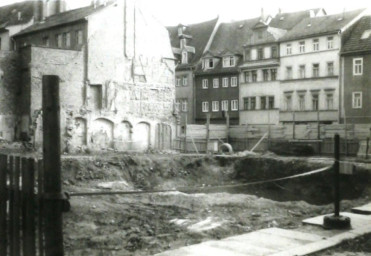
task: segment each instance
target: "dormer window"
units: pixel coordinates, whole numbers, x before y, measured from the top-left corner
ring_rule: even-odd
[[[369,38],[371,34],[371,30],[365,30],[362,35],[361,38],[362,39],[368,39]]]
[[[182,54],[182,61],[181,59],[182,64],[187,64],[188,62],[188,53],[185,51],[183,51]]]
[[[229,57],[224,57],[223,60],[223,67],[234,67],[235,65],[235,60],[234,56],[227,56]]]
[[[211,69],[214,68],[214,59],[212,58],[206,58],[208,59],[204,59],[203,64],[204,62],[203,68],[207,69]]]

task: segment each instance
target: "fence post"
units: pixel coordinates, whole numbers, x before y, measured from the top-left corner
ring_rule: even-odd
[[[206,130],[206,154],[210,153],[209,152],[208,145],[209,145],[210,135],[210,128],[209,130],[210,124],[210,118],[211,114],[209,113],[207,113],[207,117]]]
[[[0,255],[7,255],[7,196],[8,198],[6,184],[7,183],[6,179],[7,169],[7,156],[5,155],[0,155]]]
[[[13,244],[10,249],[11,249],[11,256],[16,256],[20,255],[21,247],[20,235],[21,227],[21,202],[20,183],[21,177],[20,179],[21,169],[21,161],[20,157],[10,157],[10,163],[12,167],[13,165],[12,163],[14,159],[14,191],[13,214],[13,218],[14,222],[12,223],[13,235]]]
[[[50,75],[42,77],[42,98],[43,120],[43,155],[44,177],[44,192],[45,240],[45,252],[46,256],[64,256],[62,224],[62,211],[63,203],[60,199],[61,193],[61,163],[60,152],[61,148],[60,139],[60,116],[59,93],[59,76]]]

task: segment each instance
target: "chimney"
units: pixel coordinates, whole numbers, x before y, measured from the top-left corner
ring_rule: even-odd
[[[43,4],[42,0],[36,0],[38,1],[34,1],[33,6],[34,22],[40,22],[42,20],[43,16]]]

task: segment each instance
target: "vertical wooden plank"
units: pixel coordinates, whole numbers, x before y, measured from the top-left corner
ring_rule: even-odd
[[[64,256],[62,224],[62,210],[63,204],[58,198],[61,193],[61,164],[60,151],[61,147],[60,138],[60,117],[59,94],[59,77],[49,75],[47,76],[43,76],[42,83],[42,95],[43,123],[43,155],[44,177],[44,186],[45,194],[44,208],[45,240],[45,252],[46,256]]]
[[[20,254],[21,243],[20,238],[20,234],[21,228],[20,224],[21,210],[21,205],[20,184],[20,163],[21,165],[20,157],[15,157],[14,160],[15,165],[14,166],[14,199],[13,208],[14,220],[12,228],[13,230],[13,245],[11,249],[11,253],[15,256],[19,256]]]
[[[43,223],[44,217],[43,212],[43,200],[42,196],[44,191],[44,185],[43,187],[44,181],[44,174],[43,169],[42,160],[39,160],[38,163],[37,167],[38,175],[38,238],[39,256],[44,256],[44,234]]]
[[[13,256],[14,246],[14,230],[13,228],[15,219],[14,218],[14,203],[15,183],[14,174],[15,170],[13,161],[14,157],[10,156],[9,159],[8,169],[9,177],[9,224],[8,228],[9,232],[8,237],[9,235],[9,252],[10,256]]]
[[[23,255],[31,256],[35,256],[36,254],[35,246],[36,242],[35,237],[35,210],[34,187],[34,159],[22,158],[22,188],[23,200],[22,205],[23,203],[22,212],[22,223]]]
[[[0,255],[7,255],[7,201],[7,174],[6,176],[7,170],[7,156],[5,155],[0,155]]]

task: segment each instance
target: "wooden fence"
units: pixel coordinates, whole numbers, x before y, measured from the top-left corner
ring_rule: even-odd
[[[0,255],[10,255],[14,256],[23,255],[32,256],[37,255],[44,256],[44,247],[43,204],[42,198],[43,190],[43,170],[41,162],[31,158],[22,158],[18,156],[12,156],[0,155],[0,187],[1,203],[0,208],[1,212],[0,217]]]

